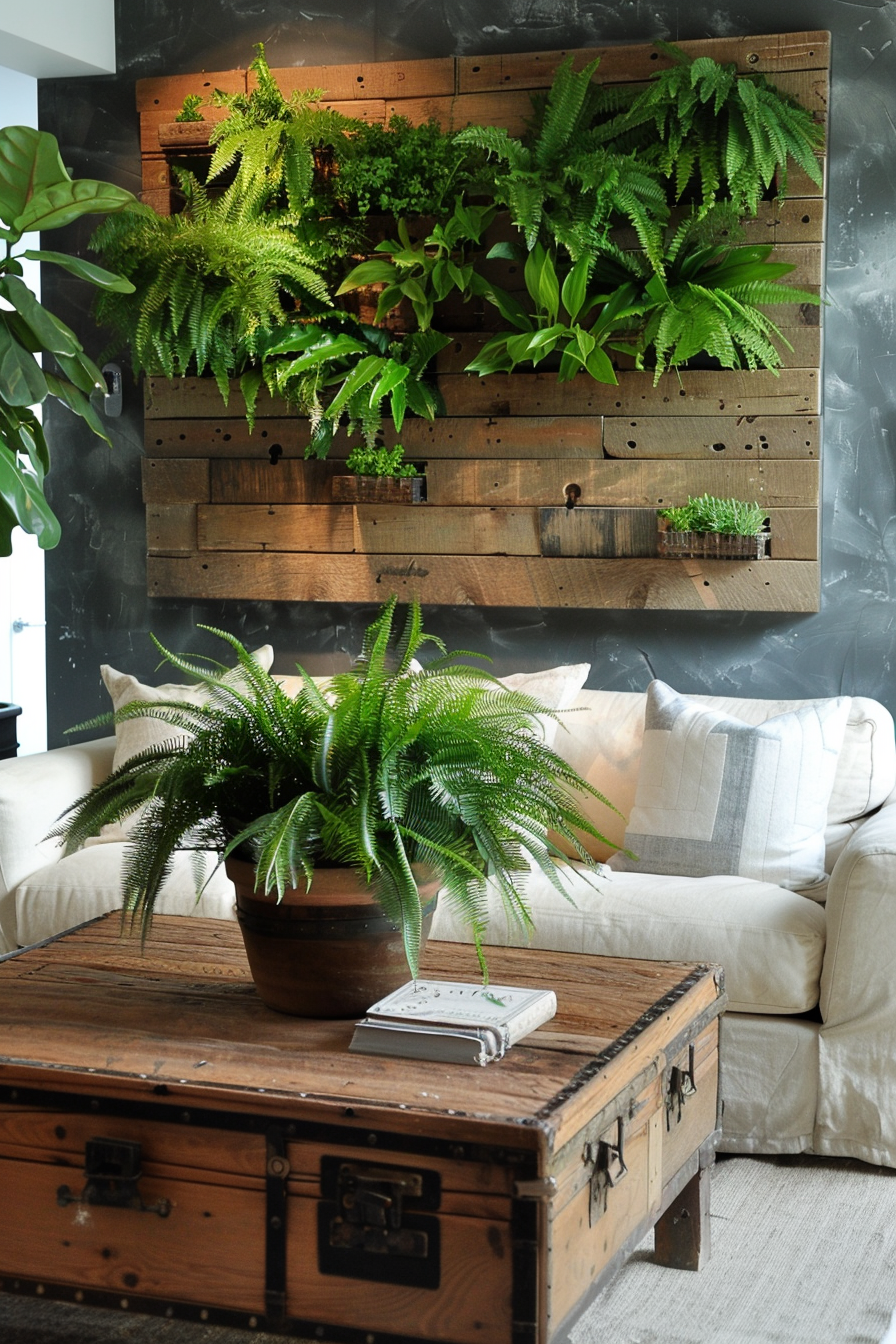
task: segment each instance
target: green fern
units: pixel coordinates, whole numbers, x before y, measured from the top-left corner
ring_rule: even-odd
[[[117,712],[117,720],[146,715],[164,721],[184,740],[157,745],[136,755],[72,806],[57,831],[71,853],[108,822],[142,809],[122,872],[123,903],[145,931],[173,856],[179,849],[211,849],[245,856],[256,864],[259,890],[279,893],[304,881],[312,887],[318,865],[348,864],[370,883],[387,913],[401,928],[410,971],[417,974],[422,916],[410,865],[423,863],[439,872],[442,897],[470,923],[477,945],[482,943],[487,876],[497,888],[511,917],[526,930],[531,924],[524,879],[534,865],[563,893],[561,855],[548,833],[557,833],[590,869],[595,866],[582,847],[581,833],[602,839],[582,811],[583,796],[605,799],[546,744],[540,716],[557,717],[531,696],[506,690],[487,673],[448,654],[440,640],[424,633],[418,606],[412,606],[401,630],[395,630],[396,600],[393,596],[368,628],[356,667],[331,679],[325,697],[304,672],[302,691],[291,700],[233,636],[214,631],[237,652],[239,679],[159,649],[170,664],[207,685],[210,699],[203,706],[134,703]],[[434,644],[439,657],[419,671],[411,663],[428,642]]]
[[[136,288],[132,295],[104,294],[97,303],[97,317],[130,345],[133,372],[174,376],[212,372],[222,387],[260,353],[264,333],[280,329],[289,316],[283,300],[286,294],[300,313],[318,314],[331,306],[328,290],[311,254],[301,247],[289,229],[268,218],[235,218],[186,173],[182,175],[191,206],[184,214],[164,218],[145,213],[108,218],[93,236],[92,247],[116,263]]]
[[[674,183],[674,196],[679,200],[693,184],[703,208],[709,208],[721,194],[731,200],[741,215],[755,215],[761,200],[777,178],[778,192],[786,194],[788,163],[793,160],[818,185],[822,179],[818,156],[823,144],[823,132],[806,109],[774,87],[762,74],[738,75],[734,64],[721,64],[706,56],[693,59],[673,44],[658,42],[657,47],[673,61],[670,67],[654,75],[649,86],[637,95],[627,109],[604,121],[595,131],[601,142],[618,148],[620,143],[637,152],[643,167],[654,168]]]
[[[223,213],[243,217],[273,210],[288,211],[296,222],[306,214],[318,216],[329,212],[329,199],[324,180],[315,171],[318,157],[332,152],[344,140],[346,132],[359,123],[319,104],[324,92],[318,88],[295,92],[285,99],[266,62],[263,43],[258,43],[249,69],[256,77],[256,87],[248,93],[215,92],[214,104],[228,108],[229,116],[214,126],[209,139],[215,150],[208,170],[211,184],[236,165],[235,177],[223,194]]]
[[[570,55],[559,67],[547,98],[536,109],[536,120],[528,136],[522,141],[497,128],[472,126],[457,135],[459,144],[476,146],[497,162],[479,184],[510,211],[512,222],[522,231],[528,250],[538,243],[560,242],[575,261],[603,245],[612,226],[623,221],[633,224],[647,253],[657,262],[661,247],[661,227],[667,215],[666,194],[652,175],[644,172],[634,156],[600,142],[591,125],[604,102],[602,92],[593,81],[597,59],[575,73]]]

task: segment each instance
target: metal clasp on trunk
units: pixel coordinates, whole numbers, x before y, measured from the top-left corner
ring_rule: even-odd
[[[96,1138],[86,1141],[84,1174],[87,1181],[79,1195],[74,1194],[68,1185],[61,1185],[57,1191],[57,1203],[64,1207],[72,1203],[105,1207],[133,1209],[137,1211],[154,1213],[166,1218],[171,1210],[171,1202],[164,1198],[151,1205],[144,1204],[137,1186],[142,1175],[141,1158],[141,1143],[133,1141]]]
[[[436,1287],[439,1281],[440,1243],[438,1219],[418,1212],[424,1209],[438,1209],[440,1201],[439,1173],[345,1161],[326,1157],[322,1158],[321,1187],[324,1198],[318,1206],[318,1248],[320,1272],[425,1287]]]
[[[695,1070],[695,1046],[692,1042],[688,1048],[688,1065],[687,1070],[678,1066],[673,1066],[670,1072],[668,1088],[665,1099],[666,1113],[666,1127],[669,1131],[672,1125],[673,1111],[675,1115],[675,1122],[680,1123],[684,1106],[688,1098],[697,1094]]]
[[[591,1175],[591,1194],[589,1212],[589,1225],[593,1225],[607,1210],[608,1190],[615,1187],[629,1173],[624,1159],[625,1123],[622,1115],[617,1118],[615,1130],[615,1143],[603,1136],[595,1143],[586,1143],[582,1160],[587,1164],[593,1164]]]

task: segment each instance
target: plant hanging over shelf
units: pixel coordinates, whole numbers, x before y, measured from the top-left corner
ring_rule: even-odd
[[[239,377],[252,421],[257,393],[264,384],[312,420],[311,454],[325,456],[337,426],[345,420],[373,446],[387,410],[399,430],[406,412],[433,417],[442,405],[427,375],[431,359],[451,338],[438,332],[438,304],[450,295],[495,305],[506,325],[467,367],[483,376],[559,357],[558,377],[617,381],[611,352],[623,353],[657,376],[706,355],[725,368],[778,369],[784,337],[764,308],[768,304],[817,302],[817,296],[782,283],[793,267],[771,259],[771,248],[739,246],[737,220],[755,214],[763,193],[785,182],[789,158],[818,182],[821,133],[807,110],[757,76],[660,44],[671,65],[639,90],[599,84],[597,60],[575,72],[571,56],[562,61],[547,94],[536,98],[530,131],[518,139],[499,127],[471,126],[455,135],[399,118],[375,126],[323,107],[321,89],[283,95],[258,44],[251,68],[256,84],[250,93],[214,95],[229,115],[212,129],[213,153],[207,187],[182,174],[186,206],[181,222],[109,221],[97,235],[97,245],[138,287],[133,300],[106,298],[99,311],[131,344],[136,369],[169,374],[212,370],[221,386]],[[436,217],[417,229],[400,217],[391,236],[376,244],[363,242],[371,206],[395,211],[434,210]],[[372,324],[352,313],[350,294],[379,287]],[[526,290],[519,296],[496,283],[503,261],[522,267]],[[490,245],[498,211],[507,209],[515,237]],[[396,312],[409,315],[417,331],[395,332]],[[620,245],[619,229],[633,231],[636,248]]]

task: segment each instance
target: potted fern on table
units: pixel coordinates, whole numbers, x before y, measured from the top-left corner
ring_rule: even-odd
[[[556,835],[592,871],[595,866],[579,836],[602,838],[583,814],[576,794],[601,797],[546,741],[543,719],[557,716],[538,701],[447,653],[441,641],[423,631],[419,606],[411,605],[399,632],[393,596],[368,627],[354,668],[320,685],[302,671],[300,692],[291,698],[233,636],[217,632],[236,651],[239,668],[228,676],[161,650],[177,669],[197,676],[210,693],[206,704],[133,703],[116,712],[118,720],[147,715],[171,725],[171,738],[131,758],[74,805],[57,830],[71,852],[107,823],[139,814],[122,877],[123,906],[145,932],[174,851],[185,848],[221,854],[236,887],[238,914],[257,991],[269,1007],[307,1017],[355,1016],[416,972],[436,895],[455,906],[471,926],[482,970],[487,882],[496,886],[513,918],[526,928],[531,922],[525,894],[525,876],[534,865],[562,892],[562,854],[551,836]],[[414,657],[429,642],[441,655],[422,668]]]

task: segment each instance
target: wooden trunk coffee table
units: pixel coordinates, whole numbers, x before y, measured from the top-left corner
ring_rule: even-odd
[[[486,1068],[348,1054],[353,1024],[288,1018],[266,1009],[255,994],[235,923],[157,916],[145,951],[109,916],[0,963],[0,1289],[354,1344],[550,1344],[654,1224],[660,1263],[695,1269],[707,1252],[708,1184],[718,1125],[718,1020],[724,1001],[719,968],[496,948],[487,954],[494,981],[555,988],[560,1006],[556,1018]],[[476,980],[471,947],[431,942],[423,966],[428,977]]]

